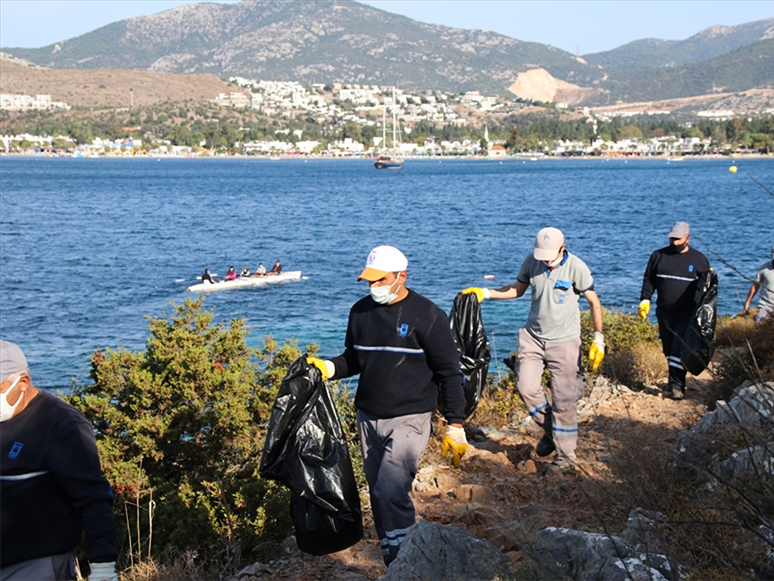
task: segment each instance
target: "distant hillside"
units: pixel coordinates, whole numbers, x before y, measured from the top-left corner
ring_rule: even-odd
[[[120,21],[65,42],[37,49],[5,48],[1,50],[42,66],[56,68],[126,68],[159,72],[210,73],[223,77],[235,75],[272,80],[293,80],[303,82],[343,82],[400,86],[405,89],[433,89],[454,92],[477,90],[490,94],[505,94],[520,72],[540,66],[558,78],[584,87],[602,79],[604,72],[558,49],[543,44],[522,42],[487,31],[467,31],[421,23],[348,0],[313,2],[243,0],[237,4],[200,4],[185,6],[150,16]]]
[[[211,74],[182,75],[110,69],[78,70],[68,70],[46,69],[27,66],[3,58],[0,68],[0,84],[4,93],[35,95],[48,93],[54,101],[63,101],[74,107],[128,107],[132,101],[135,106],[144,106],[161,102],[191,100],[197,101],[214,99],[218,93],[240,91],[238,88]]]
[[[774,88],[774,38],[747,45],[713,59],[701,62],[655,71],[645,74],[642,70],[640,78],[628,78],[625,83],[620,77],[608,84],[609,94],[592,98],[591,103],[600,103],[622,101],[626,102],[669,99],[687,96],[740,92],[755,88]]]
[[[625,70],[672,67],[712,59],[746,45],[770,38],[774,38],[774,17],[763,20],[731,27],[725,26],[715,26],[708,28],[685,40],[673,41],[654,39],[642,39],[627,44],[610,51],[584,55],[584,59],[591,64],[598,64],[607,69]]]
[[[493,94],[576,104],[611,104],[621,101],[648,101],[699,96],[723,90],[744,91],[773,85],[771,42],[774,37],[774,18],[732,27],[713,26],[683,41],[641,40],[607,52],[589,55],[584,59],[547,45],[523,42],[484,30],[464,30],[425,24],[348,0],[243,0],[236,4],[196,4],[117,22],[81,36],[39,49],[3,48],[3,52],[51,69],[126,69],[158,73],[209,74],[222,78],[237,76],[257,79],[323,83],[340,82],[399,87],[411,91],[436,90],[457,93],[473,90]]]

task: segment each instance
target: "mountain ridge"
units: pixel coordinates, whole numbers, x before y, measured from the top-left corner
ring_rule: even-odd
[[[538,68],[547,71],[560,85],[565,82],[579,89],[569,92],[556,91],[555,95],[575,95],[582,103],[595,104],[630,99],[641,101],[694,96],[719,84],[736,91],[772,86],[774,71],[758,62],[760,51],[768,55],[768,44],[727,57],[723,56],[774,37],[774,18],[731,27],[712,26],[683,41],[638,40],[613,50],[579,57],[552,46],[518,40],[483,29],[467,30],[423,23],[349,0],[329,0],[314,2],[243,0],[236,4],[203,3],[178,7],[150,16],[141,16],[115,22],[75,38],[36,49],[2,48],[5,52],[38,65],[58,69],[114,68],[185,74],[208,73],[224,78],[235,76],[268,80],[290,80],[305,83],[334,82],[396,86],[412,91],[431,90],[454,92],[476,91],[512,97],[519,77]],[[685,82],[675,70],[691,75],[691,82]],[[722,81],[714,80],[713,75],[722,75]]]

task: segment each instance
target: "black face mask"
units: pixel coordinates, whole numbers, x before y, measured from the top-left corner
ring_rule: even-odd
[[[671,248],[672,248],[675,253],[681,253],[686,248],[688,244],[687,243],[680,244],[670,243]]]

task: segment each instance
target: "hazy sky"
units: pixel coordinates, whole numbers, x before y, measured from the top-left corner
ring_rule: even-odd
[[[363,3],[423,22],[467,29],[485,28],[519,40],[549,44],[573,53],[585,54],[612,49],[634,40],[648,37],[675,40],[685,39],[707,27],[715,25],[734,25],[774,17],[774,1],[725,0],[721,1],[678,1],[574,0],[552,1],[482,0],[364,0]],[[0,0],[0,47],[38,47],[75,37],[115,21],[135,16],[154,14],[180,5],[197,3],[193,0],[143,0],[81,1],[59,0]]]

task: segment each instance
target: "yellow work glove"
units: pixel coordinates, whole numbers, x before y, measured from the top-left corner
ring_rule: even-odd
[[[324,360],[318,358],[312,357],[307,357],[307,363],[311,366],[316,367],[320,372],[323,380],[326,380],[329,376],[328,369]]]
[[[476,298],[477,298],[479,303],[486,299],[490,298],[489,289],[483,288],[473,287],[462,290],[462,294],[475,294]]]
[[[642,320],[646,319],[650,310],[650,300],[642,300],[638,307],[637,314]]]
[[[445,459],[451,450],[452,456],[451,460],[454,468],[459,468],[460,462],[467,450],[468,446],[464,428],[448,425],[441,448],[441,457]]]
[[[605,350],[604,335],[599,332],[595,332],[593,341],[589,351],[589,361],[590,361],[592,370],[596,370],[604,358],[605,354]]]

